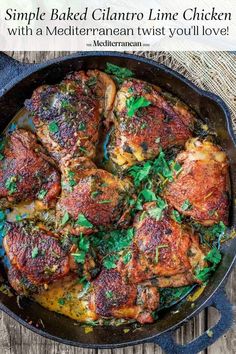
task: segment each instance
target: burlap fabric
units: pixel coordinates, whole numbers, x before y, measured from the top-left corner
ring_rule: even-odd
[[[136,52],[135,54],[144,56],[166,65],[179,72],[189,79],[198,86],[203,89],[214,93],[218,95],[223,99],[230,109],[235,133],[236,131],[236,55],[228,52]]]

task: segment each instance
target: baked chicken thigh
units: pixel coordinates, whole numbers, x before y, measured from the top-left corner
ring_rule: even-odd
[[[99,74],[98,70],[87,74],[82,71],[78,71],[70,75],[58,85],[45,85],[38,88],[34,91],[31,99],[25,101],[25,107],[32,113],[34,125],[38,136],[51,154],[59,161],[63,157],[67,155],[74,156],[85,156],[90,158],[94,157],[99,135],[99,128],[101,121],[102,114],[108,114],[115,95],[115,86],[113,82],[110,78],[106,78],[106,74]],[[103,94],[103,101],[100,99]]]
[[[74,234],[89,233],[100,227],[110,227],[117,223],[125,226],[126,218],[130,214],[127,208],[131,187],[130,182],[124,179],[122,180],[106,171],[98,168],[90,161],[82,158],[83,159],[76,159],[63,162],[62,173],[62,193],[57,205],[57,217],[59,228],[67,229]]]
[[[69,256],[63,249],[56,235],[41,229],[33,229],[27,225],[24,226],[12,223],[7,224],[7,233],[4,239],[4,245],[7,256],[8,256],[12,266],[16,268],[22,275],[26,277],[28,281],[36,285],[46,284],[63,277],[69,272],[70,268]]]
[[[189,229],[178,223],[166,214],[159,220],[155,217],[156,205],[155,201],[144,205],[144,211],[137,214],[134,221],[134,229],[135,235],[131,249],[132,253],[132,258],[126,265],[121,261],[119,265],[120,270],[126,278],[130,279],[131,282],[138,283],[156,277],[158,286],[161,287],[178,287],[198,282],[194,275],[195,269],[204,267],[206,263],[204,260],[205,254],[204,250],[200,248],[198,237]]]
[[[44,149],[37,141],[35,134],[23,129],[18,129],[7,137],[4,144],[3,153],[3,158],[0,162],[0,203],[2,207],[8,207],[20,202],[30,202],[35,200],[39,200],[41,204],[46,206],[55,204],[56,199],[60,193],[60,175],[53,160],[46,154]]]
[[[209,226],[222,221],[226,224],[228,223],[229,193],[228,161],[225,153],[219,147],[208,141],[201,141],[198,139],[191,139],[186,145],[186,151],[180,153],[175,160],[183,166],[179,174],[178,173],[173,182],[168,185],[164,193],[165,198],[169,204],[183,214],[206,226]]]
[[[156,310],[159,304],[159,294],[157,288],[153,286],[149,283],[136,285],[126,283],[125,280],[118,271],[113,269],[109,270],[104,269],[93,283],[94,288],[90,299],[89,308],[99,316],[129,319],[135,319],[141,323],[150,323],[154,321],[152,314],[153,311]]]
[[[195,118],[188,108],[182,102],[164,94],[159,88],[145,82],[134,79],[129,79],[123,83],[118,92],[115,100],[112,119],[114,127],[111,137],[110,145],[108,148],[112,161],[124,168],[126,168],[138,162],[156,157],[161,148],[165,149],[175,146],[182,146],[192,135],[192,131]]]

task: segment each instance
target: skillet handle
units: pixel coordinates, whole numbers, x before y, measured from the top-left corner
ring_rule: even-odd
[[[8,84],[15,78],[17,77],[25,71],[26,71],[29,66],[30,66],[31,68],[32,64],[23,64],[5,54],[6,53],[0,52],[0,96],[4,93],[4,89],[6,86]]]
[[[216,308],[219,312],[221,316],[217,324],[204,333],[200,336],[188,344],[182,345],[176,343],[173,337],[174,333],[173,331],[168,332],[160,336],[161,337],[154,338],[153,342],[158,345],[163,349],[166,354],[194,354],[205,349],[212,344],[218,339],[232,326],[233,320],[233,313],[232,306],[227,297],[224,290],[220,289],[207,304],[205,308],[211,306]]]

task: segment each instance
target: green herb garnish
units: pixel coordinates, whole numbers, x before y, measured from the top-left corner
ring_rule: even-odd
[[[31,257],[34,259],[39,255],[39,251],[38,247],[34,247],[31,253]]]
[[[76,180],[74,179],[75,175],[75,172],[73,171],[68,171],[68,182],[70,186],[70,187],[74,187],[76,184]]]
[[[38,197],[39,200],[43,200],[44,198],[47,194],[47,190],[43,189],[41,189],[38,193],[37,197]]]
[[[127,114],[129,117],[133,117],[136,112],[137,111],[141,108],[143,108],[148,106],[152,103],[145,98],[146,97],[141,96],[136,98],[132,96],[126,100]]]
[[[68,107],[70,104],[68,100],[64,99],[65,100],[61,100],[61,107],[64,108],[68,108]]]
[[[102,200],[97,203],[101,204],[107,204],[112,202],[112,200]]]
[[[107,269],[112,269],[116,268],[116,263],[119,259],[119,256],[117,255],[111,255],[107,257],[103,260],[103,266]]]
[[[208,253],[205,258],[208,262],[212,263],[212,266],[203,268],[199,270],[196,271],[196,276],[200,281],[205,282],[208,280],[212,272],[215,271],[216,267],[221,261],[222,257],[220,251],[215,247],[208,252]]]
[[[172,210],[172,215],[171,215],[173,219],[174,220],[178,223],[181,223],[182,222],[182,218],[180,214],[177,210]]]
[[[69,213],[67,212],[66,211],[62,218],[61,222],[61,226],[63,226],[69,221],[70,217]]]
[[[58,304],[61,306],[65,305],[65,299],[61,298],[58,299]]]
[[[110,290],[109,290],[105,292],[105,295],[107,299],[112,299],[113,297],[113,292]]]
[[[134,73],[130,70],[126,68],[121,67],[111,63],[107,63],[106,66],[105,72],[109,74],[111,74],[115,76],[120,79],[125,79],[134,76]],[[119,82],[123,82],[123,80],[122,81]]]
[[[57,133],[59,130],[58,124],[56,122],[52,121],[53,122],[50,122],[48,126],[50,133]]]
[[[159,197],[157,197],[156,207],[154,207],[148,210],[148,214],[152,217],[156,219],[158,221],[162,218],[163,212],[168,206],[166,202],[162,199]]]
[[[189,210],[193,207],[192,206],[189,200],[187,200],[189,199],[185,200],[181,207],[181,209],[184,211]]]
[[[8,190],[10,195],[16,192],[17,190],[17,186],[16,182],[17,180],[17,176],[11,176],[8,178],[7,179],[5,183],[5,186]]]
[[[156,247],[155,261],[156,265],[159,261],[159,249],[166,248],[170,247],[167,245],[163,245],[165,244],[161,245],[160,245]]]
[[[78,126],[78,130],[81,131],[87,130],[86,129],[86,124],[84,122],[80,122]]]
[[[83,214],[79,214],[76,222],[75,223],[75,224],[80,226],[83,227],[88,228],[92,228],[93,226]]]

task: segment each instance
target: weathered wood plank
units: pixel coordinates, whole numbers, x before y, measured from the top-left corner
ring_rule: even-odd
[[[6,354],[79,354],[145,354],[152,353],[159,354],[163,353],[159,347],[153,344],[148,344],[135,346],[122,349],[106,350],[89,350],[71,347],[56,343],[41,337],[24,328],[6,315],[0,312],[0,343],[1,353]],[[214,312],[209,309],[207,317],[204,311],[176,332],[176,340],[180,343],[185,343],[191,340],[203,332],[207,324],[211,325],[214,321],[216,317]],[[39,62],[68,54],[70,52],[7,52],[7,54],[20,61],[31,63]],[[236,331],[235,325],[226,335],[208,349],[209,354],[232,353],[236,353],[236,341],[235,337]],[[236,308],[236,286],[234,282],[236,271],[234,271],[227,283],[227,288],[230,299]]]

